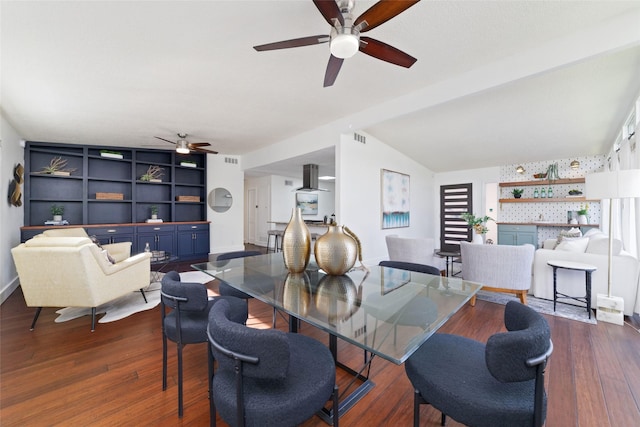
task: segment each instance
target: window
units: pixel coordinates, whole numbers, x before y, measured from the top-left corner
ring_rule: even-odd
[[[472,201],[472,183],[465,184],[447,185],[440,187],[440,246],[442,251],[459,251],[460,241],[469,241],[471,238],[471,232],[466,222],[459,215],[465,212],[473,212]]]

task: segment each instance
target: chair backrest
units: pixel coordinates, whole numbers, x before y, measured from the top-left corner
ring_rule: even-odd
[[[68,228],[56,228],[45,230],[42,234],[48,237],[89,237],[84,228],[76,227]]]
[[[216,259],[220,261],[221,260],[226,260],[253,256],[262,255],[262,253],[258,251],[236,251],[234,252],[229,252],[218,255]]]
[[[467,242],[460,242],[462,265],[462,277],[466,280],[478,282],[490,287],[519,290],[526,290],[530,288],[532,276],[532,271],[535,249],[533,245],[527,244],[516,246],[502,245],[475,244]]]
[[[288,371],[289,355],[289,343],[285,332],[273,329],[260,329],[250,328],[230,320],[231,308],[227,301],[221,300],[214,304],[209,314],[209,324],[208,328],[209,338],[212,343],[212,351],[218,363],[218,370],[235,371],[236,363],[232,353],[238,354],[257,359],[257,364],[245,364],[241,371],[243,376],[269,380],[280,381],[285,379]]]
[[[419,264],[425,264],[429,265],[433,259],[435,244],[434,238],[416,238],[400,237],[396,235],[388,235],[385,237],[390,261],[401,261]]]
[[[529,361],[550,351],[550,328],[543,316],[527,306],[515,301],[510,301],[505,308],[504,320],[507,332],[492,335],[487,341],[485,355],[487,367],[492,375],[501,382],[514,382],[527,381],[536,378],[538,367],[529,363]]]
[[[440,275],[440,270],[436,267],[428,265],[415,263],[406,262],[398,261],[381,261],[378,266],[394,268],[434,275]]]
[[[161,282],[162,292],[162,300],[163,304],[173,309],[201,312],[208,308],[208,297],[206,288],[202,284],[198,283],[181,282],[179,274],[175,271],[170,271],[164,275]]]

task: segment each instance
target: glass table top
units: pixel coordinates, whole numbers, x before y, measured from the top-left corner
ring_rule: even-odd
[[[397,364],[401,364],[481,288],[480,284],[459,279],[425,274],[392,268],[375,266],[369,267],[369,272],[355,269],[342,276],[328,276],[319,268],[312,257],[305,273],[295,274],[289,273],[284,264],[282,252],[271,254],[196,264],[192,267],[222,281],[272,306],[357,346]]]

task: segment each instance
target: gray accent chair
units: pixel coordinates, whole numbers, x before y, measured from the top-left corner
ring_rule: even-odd
[[[221,301],[210,311],[208,332],[213,354],[219,364],[212,382],[213,402],[210,422],[215,427],[216,409],[224,421],[231,426],[294,426],[302,423],[324,407],[328,400],[333,400],[334,414],[338,405],[338,390],[335,384],[336,374],[335,362],[328,348],[320,342],[303,335],[271,329],[256,329],[237,324],[230,320],[231,310],[227,302]],[[338,427],[338,415],[333,417],[333,426]]]
[[[170,271],[162,278],[161,301],[162,334],[163,342],[163,392],[167,387],[167,339],[177,343],[178,386],[178,412],[180,419],[183,414],[183,384],[182,351],[184,346],[188,344],[208,342],[207,329],[209,311],[214,304],[223,300],[232,307],[232,320],[242,324],[246,322],[248,315],[246,304],[240,299],[233,297],[216,297],[212,299],[208,299],[206,287],[199,283],[181,282],[179,274],[175,271]],[[209,376],[213,376],[213,366],[211,357],[208,352],[209,370]],[[172,309],[168,314],[166,307]]]
[[[516,301],[510,301],[505,308],[504,320],[507,331],[495,334],[488,339],[486,345],[465,337],[446,334],[434,334],[405,363],[406,374],[414,387],[414,427],[419,425],[420,403],[428,403],[441,412],[443,426],[447,415],[459,422],[471,427],[520,426],[542,426],[546,417],[546,394],[544,388],[544,372],[547,361],[553,350],[549,327],[544,317],[530,308]]]

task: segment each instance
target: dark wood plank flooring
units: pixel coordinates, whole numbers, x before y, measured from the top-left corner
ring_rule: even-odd
[[[139,313],[119,321],[98,325],[94,333],[90,332],[90,319],[86,317],[62,323],[54,323],[56,308],[44,308],[34,332],[28,330],[35,309],[26,307],[19,288],[0,308],[0,426],[27,426],[209,425],[206,349],[205,344],[185,346],[184,355],[184,385],[185,415],[181,421],[177,415],[177,397],[175,344],[170,343],[168,390],[161,390],[161,333],[159,308]],[[552,427],[631,427],[640,425],[640,321],[636,317],[625,319],[631,323],[621,327],[601,322],[595,326],[546,315],[551,327],[555,349],[547,369],[548,413],[546,425]],[[377,358],[372,364],[371,377],[376,386],[340,420],[341,426],[412,426],[412,389],[402,367]],[[465,306],[440,330],[484,341],[495,332],[502,330],[503,306],[478,300],[475,307]],[[249,326],[270,328],[272,312],[270,306],[251,300]],[[353,367],[362,362],[362,351],[344,342],[339,342],[339,358]],[[422,406],[422,426],[439,426],[439,414],[430,407]],[[327,335],[310,326],[303,325],[301,332],[327,343]],[[327,426],[319,418],[313,417],[304,426]],[[178,271],[189,270],[189,262],[171,266]],[[342,388],[348,379],[341,373],[338,380]],[[278,327],[284,329],[287,323],[279,318]],[[448,426],[460,425],[449,419]]]

